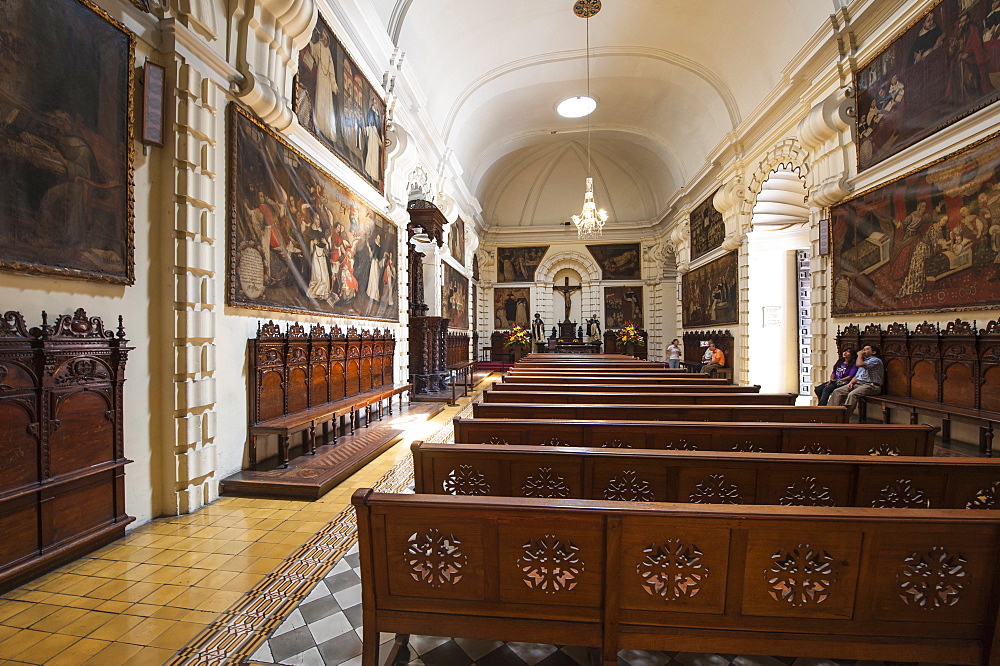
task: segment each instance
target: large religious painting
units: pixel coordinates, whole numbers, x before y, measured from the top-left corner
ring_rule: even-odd
[[[859,170],[866,169],[971,113],[1000,99],[1000,2],[996,0],[944,0],[933,7],[883,51],[860,70],[857,79],[858,94],[856,114]]]
[[[465,226],[460,217],[456,221],[449,226],[448,244],[451,257],[463,265],[465,265],[465,254],[466,250],[465,239]]]
[[[725,237],[725,225],[722,214],[713,205],[714,193],[691,212],[690,219],[691,254],[691,259],[694,260],[721,246]]]
[[[84,0],[0,0],[0,204],[0,268],[132,285],[134,280],[132,198],[132,110],[134,39],[131,33],[96,6]]]
[[[731,252],[711,262],[684,274],[682,280],[682,323],[685,328],[707,327],[726,324],[738,323],[738,286],[737,253]]]
[[[460,329],[469,329],[469,282],[467,277],[448,264],[444,264],[444,275],[442,287],[442,317],[450,320],[449,327]]]
[[[614,287],[604,287],[605,329],[614,329],[621,328],[626,322],[631,322],[641,329],[644,325],[643,308],[643,286],[616,286]]]
[[[640,248],[639,243],[626,244],[586,245],[588,250],[597,262],[602,270],[604,279],[641,279]]]
[[[361,71],[321,16],[317,21],[309,44],[300,51],[298,72],[295,89],[295,108],[300,124],[304,127],[380,192],[384,194],[384,149],[386,104]]]
[[[493,289],[494,299],[494,311],[495,329],[508,329],[516,323],[526,328],[529,324],[530,302],[530,287],[498,287]]]
[[[398,320],[397,229],[392,223],[235,104],[231,105],[228,274],[229,304],[244,307],[392,320]]]
[[[548,249],[548,246],[539,246],[535,247],[504,247],[498,248],[498,275],[497,282],[529,282],[534,281],[535,272]]]
[[[883,314],[997,307],[1000,302],[1000,133],[896,181],[868,191],[832,208],[834,278],[832,300],[833,315]]]

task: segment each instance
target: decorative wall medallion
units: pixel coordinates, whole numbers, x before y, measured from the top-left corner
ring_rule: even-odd
[[[899,456],[900,452],[898,448],[890,444],[884,442],[872,446],[868,451],[869,456]]]
[[[624,441],[617,439],[611,440],[613,441],[605,442],[602,446],[602,448],[634,448],[631,444],[623,442]]]
[[[553,472],[552,468],[539,468],[535,474],[528,476],[521,489],[524,496],[540,498],[566,498],[569,494],[569,488],[565,483],[564,478],[558,474]]]
[[[405,563],[410,567],[413,579],[436,588],[447,584],[457,584],[462,578],[461,570],[467,565],[468,557],[460,551],[461,542],[450,534],[446,536],[437,529],[433,528],[422,534],[414,533],[409,537],[407,547],[403,554]]]
[[[976,493],[975,497],[966,504],[966,508],[979,510],[984,509],[996,509],[1000,508],[1000,480],[993,483],[990,487],[982,489]]]
[[[797,607],[821,603],[828,598],[830,588],[839,581],[839,573],[833,569],[833,559],[827,551],[815,549],[808,544],[801,544],[795,548],[780,550],[772,556],[772,564],[764,573],[765,581],[769,587],[768,594],[777,601],[783,601]]]
[[[54,380],[58,384],[79,383],[97,381],[106,381],[111,377],[103,365],[95,359],[84,357],[73,359]]]
[[[500,438],[496,436],[494,436],[489,439],[482,444],[497,445],[510,445],[507,441]]]
[[[665,601],[692,598],[701,591],[701,584],[708,576],[709,570],[702,562],[703,553],[694,544],[687,544],[677,539],[669,539],[661,545],[652,544],[643,550],[644,558],[637,568],[637,573],[643,580],[642,586],[649,595],[662,597]]]
[[[897,582],[901,590],[900,598],[904,604],[913,605],[929,610],[956,605],[960,600],[960,593],[971,579],[964,566],[967,562],[962,554],[951,555],[942,547],[934,547],[928,552],[914,552],[904,559],[904,565],[897,574]]]
[[[743,504],[744,502],[737,485],[727,483],[724,474],[712,475],[706,480],[698,484],[695,489],[689,496],[689,500],[693,503],[724,504]]]
[[[747,452],[760,453],[764,451],[763,447],[749,440],[745,440],[743,443],[739,443],[733,446],[732,450],[736,452]]]
[[[540,445],[547,446],[571,446],[571,443],[564,442],[557,437],[553,437],[548,440],[540,442]]]
[[[829,448],[824,446],[817,442],[812,442],[814,443],[807,444],[800,448],[799,453],[806,454],[812,454],[829,455],[833,453]]]
[[[570,541],[559,541],[555,535],[549,534],[538,540],[530,539],[522,548],[522,554],[517,561],[517,565],[524,575],[523,581],[529,588],[539,589],[548,594],[554,594],[561,591],[569,591],[575,588],[586,566],[579,556],[579,548]]]
[[[680,439],[675,441],[671,441],[666,445],[665,449],[669,450],[673,450],[696,451],[698,446],[685,439]]]
[[[638,478],[634,470],[624,470],[620,475],[612,478],[604,492],[604,498],[608,500],[629,501],[643,501],[648,502],[655,501],[655,496],[648,481]]]
[[[447,493],[453,495],[488,495],[492,487],[487,483],[484,475],[470,465],[460,465],[457,470],[450,471],[443,482],[443,490]]]
[[[815,477],[806,476],[787,488],[784,495],[780,497],[778,503],[785,506],[834,506],[836,501],[831,497],[829,488],[819,483]]]
[[[872,501],[872,508],[930,508],[930,502],[922,489],[914,487],[911,480],[906,479],[896,479],[880,491],[879,496]]]

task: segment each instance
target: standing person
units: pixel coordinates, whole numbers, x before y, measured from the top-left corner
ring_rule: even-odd
[[[814,390],[819,399],[818,406],[827,406],[831,395],[835,389],[848,383],[855,375],[857,371],[857,356],[856,351],[852,348],[846,348],[832,370],[829,381],[823,383],[816,386]]]
[[[711,377],[715,378],[715,372],[725,366],[725,356],[721,349],[717,347],[714,341],[710,341],[705,357],[709,362],[700,364],[699,371],[707,374]]]
[[[679,368],[680,359],[683,351],[679,345],[679,339],[675,339],[667,346],[668,360],[668,368],[675,369]]]
[[[884,377],[884,365],[878,357],[878,348],[867,344],[859,354],[856,362],[857,370],[855,376],[846,384],[834,390],[831,395],[828,404],[833,407],[843,404],[848,407],[848,419],[852,414],[859,399],[867,395],[876,395],[881,393]]]

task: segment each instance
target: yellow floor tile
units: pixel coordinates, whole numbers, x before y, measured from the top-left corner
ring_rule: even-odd
[[[77,642],[78,638],[70,635],[48,634],[43,638],[16,654],[10,655],[15,659],[35,664],[46,664],[53,658]]]
[[[131,605],[129,602],[125,602],[113,600],[107,600],[100,604],[95,610],[112,613],[121,613],[128,609]]]
[[[188,588],[183,585],[162,585],[150,594],[140,600],[141,603],[157,606],[163,606],[167,605],[180,594]]]
[[[108,600],[113,599],[135,583],[133,581],[125,580],[107,580],[101,585],[88,593],[88,597],[95,599]]]
[[[3,624],[22,628],[27,628],[59,609],[59,607],[42,603],[40,604],[30,604],[21,612],[5,619]]]
[[[30,627],[36,630],[52,633],[58,633],[62,628],[78,619],[89,612],[85,610],[73,608],[59,608],[59,609],[43,618]]]
[[[197,605],[196,610],[209,611],[220,613],[227,610],[246,595],[242,592],[233,592],[232,591],[213,591],[211,595],[201,600]]]
[[[146,618],[130,615],[121,614],[115,616],[109,621],[89,634],[88,638],[111,641],[116,641],[123,637]]]
[[[27,649],[33,646],[51,635],[46,633],[27,629],[21,629],[8,638],[0,642],[0,659],[12,658]]]
[[[151,664],[162,664],[168,661],[173,655],[174,651],[166,649],[151,647],[146,647],[141,650],[132,658],[124,662],[124,666],[147,666]]]
[[[126,602],[137,603],[157,590],[160,586],[154,583],[136,582],[115,596],[112,600]]]
[[[233,571],[215,571],[201,577],[194,586],[211,589],[221,589],[235,578],[239,578],[240,574]]]
[[[174,626],[161,634],[150,642],[150,646],[168,649],[173,651],[177,651],[185,645],[205,628],[205,625],[185,622],[177,622]]]
[[[144,649],[143,646],[134,645],[125,643],[112,643],[85,662],[85,666],[105,666],[123,664]],[[163,661],[154,663],[165,663]]]
[[[145,618],[138,618],[142,621],[132,627],[123,635],[118,638],[119,641],[131,643],[144,646],[148,645],[161,634],[171,628],[179,624],[175,621],[150,617]]]
[[[103,626],[117,617],[116,615],[97,611],[85,611],[84,613],[59,629],[57,633],[81,637],[88,636]]]
[[[51,658],[46,662],[46,666],[77,666],[84,663],[94,655],[99,653],[111,644],[110,642],[88,638],[79,639],[66,649]]]

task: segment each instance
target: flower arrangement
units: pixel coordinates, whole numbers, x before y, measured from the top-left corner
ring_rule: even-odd
[[[521,346],[522,347],[529,347],[531,343],[531,339],[529,331],[518,324],[514,324],[508,332],[506,341],[505,342],[505,347]]]
[[[621,345],[636,345],[643,346],[645,342],[640,332],[633,322],[629,321],[624,324],[617,332],[617,342]]]

